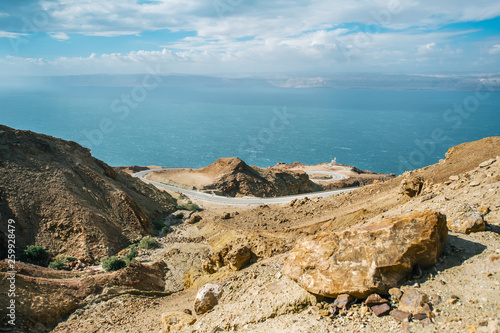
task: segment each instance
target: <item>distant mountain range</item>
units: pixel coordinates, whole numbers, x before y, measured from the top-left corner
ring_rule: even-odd
[[[239,88],[249,87],[310,88],[352,89],[369,90],[424,90],[473,91],[477,89],[495,91],[500,91],[500,73],[487,73],[456,75],[390,74],[368,73],[345,73],[347,74],[300,76],[246,77],[225,77],[175,74],[151,76],[153,74],[115,75],[86,75],[64,76],[9,77],[2,81],[9,87],[26,87],[75,86],[139,86],[144,84],[146,76],[148,84],[158,84],[164,87],[189,87],[193,88],[208,87],[218,88],[241,87]]]

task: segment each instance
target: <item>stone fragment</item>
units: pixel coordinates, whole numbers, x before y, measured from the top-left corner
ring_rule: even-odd
[[[216,284],[205,284],[198,292],[195,300],[194,307],[196,314],[203,314],[209,311],[218,304],[218,301],[221,295],[222,291],[222,287]]]
[[[413,319],[416,320],[420,321],[425,319],[428,318],[426,314],[424,313],[418,313],[413,315]]]
[[[433,266],[443,251],[447,236],[446,217],[440,213],[427,211],[397,216],[383,220],[381,222],[354,228],[335,233],[324,232],[308,237],[294,248],[285,262],[283,272],[296,281],[309,292],[329,297],[335,297],[341,294],[349,294],[358,298],[365,298],[372,293],[386,293],[388,289],[395,286],[406,277],[416,264],[422,267]]]
[[[410,318],[411,318],[411,314],[407,312],[399,310],[400,309],[395,309],[390,312],[390,316],[400,322],[409,322]]]
[[[431,302],[432,304],[436,306],[440,304],[441,304],[442,300],[440,296],[438,294],[434,294],[430,296]]]
[[[458,181],[459,180],[459,176],[455,175],[452,176],[451,177],[450,175],[449,180],[454,181]]]
[[[488,166],[494,163],[496,160],[492,158],[493,159],[490,159],[479,164],[479,167],[483,168]]]
[[[382,304],[371,306],[371,309],[375,315],[379,317],[382,316],[388,315],[391,309],[389,305],[385,303]]]
[[[366,305],[370,307],[374,305],[377,305],[385,303],[389,303],[389,301],[387,299],[383,298],[378,294],[374,293],[367,297],[367,298],[365,301]]]
[[[177,311],[173,311],[171,312],[167,312],[163,314],[161,318],[162,332],[176,332],[183,328],[184,326],[193,324],[197,320],[191,315],[183,312]]]
[[[417,313],[422,312],[423,308],[429,301],[429,296],[424,293],[418,290],[412,289],[408,289],[410,290],[406,290],[400,300],[398,309],[413,314]]]
[[[321,310],[317,313],[321,316],[328,316],[330,315],[330,311],[328,310]]]
[[[230,251],[228,253],[224,259],[224,261],[228,263],[230,268],[235,271],[236,271],[240,270],[243,266],[249,262],[251,258],[251,252],[249,248],[243,245],[240,245],[235,248],[234,248]]]
[[[486,225],[483,216],[476,208],[471,206],[467,204],[461,204],[458,209],[458,215],[455,219],[448,221],[448,228],[451,230],[462,233],[467,234],[474,232],[485,231]]]
[[[349,305],[353,303],[355,299],[351,295],[347,294],[342,294],[337,297],[333,304],[335,306],[342,309],[345,309],[349,307]]]
[[[390,288],[388,292],[390,296],[393,303],[398,303],[403,294],[401,290],[398,288]]]
[[[469,325],[466,329],[466,332],[471,333],[476,333],[477,331],[476,327],[472,325],[470,327]]]
[[[490,212],[490,208],[487,206],[480,206],[478,209],[478,210],[481,214],[486,215]]]

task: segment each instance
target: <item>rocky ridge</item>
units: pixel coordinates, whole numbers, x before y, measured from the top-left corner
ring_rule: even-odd
[[[75,143],[27,131],[15,130],[0,124],[0,220],[14,219],[16,223],[16,246],[19,251],[30,245],[39,245],[51,251],[53,255],[70,255],[83,260],[92,261],[117,252],[124,247],[146,235],[153,233],[152,222],[172,212],[175,206],[175,201],[171,196],[124,173],[115,170],[103,162],[92,157],[89,150]],[[6,258],[7,223],[0,224],[1,258]]]

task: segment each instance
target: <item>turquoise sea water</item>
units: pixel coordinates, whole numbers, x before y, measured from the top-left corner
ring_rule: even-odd
[[[336,157],[338,162],[378,172],[397,173],[438,162],[449,147],[460,143],[500,134],[500,92],[386,91],[269,88],[179,88],[159,87],[150,91],[134,91],[132,87],[68,87],[57,89],[36,90],[6,89],[0,90],[0,123],[19,129],[26,129],[78,142],[92,149],[93,155],[111,165],[150,165],[200,167],[212,163],[219,157],[238,156],[248,163],[264,167],[281,162],[291,163],[297,161],[309,164],[327,162]]]

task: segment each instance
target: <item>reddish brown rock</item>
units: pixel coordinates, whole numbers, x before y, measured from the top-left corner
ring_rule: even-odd
[[[346,309],[349,305],[353,303],[355,299],[351,295],[347,294],[340,294],[336,299],[333,304],[335,306],[342,309]]]
[[[382,304],[371,306],[371,309],[375,315],[379,317],[382,316],[389,314],[390,310],[391,310],[389,305],[385,303]]]
[[[335,297],[341,294],[349,294],[358,298],[365,298],[372,293],[387,293],[388,289],[397,285],[411,270],[417,264],[421,267],[434,265],[444,249],[448,231],[445,216],[436,212],[426,211],[402,215],[387,219],[377,223],[334,233],[323,232],[305,239],[292,250],[284,265],[283,271],[307,290],[312,293],[330,297]]]
[[[396,320],[400,322],[407,322],[410,320],[411,316],[411,314],[407,312],[396,309],[397,310],[393,310],[390,312],[390,316],[394,318]]]

